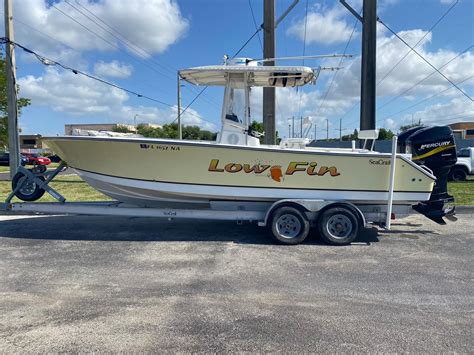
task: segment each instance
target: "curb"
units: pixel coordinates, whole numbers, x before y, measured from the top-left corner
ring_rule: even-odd
[[[456,214],[474,214],[474,205],[464,205],[460,206],[456,206],[456,210],[455,208]]]

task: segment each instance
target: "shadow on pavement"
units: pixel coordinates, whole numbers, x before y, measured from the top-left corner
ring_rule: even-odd
[[[254,223],[246,223],[239,225],[234,222],[224,221],[178,220],[169,221],[160,219],[129,217],[87,216],[36,216],[0,221],[0,237],[7,238],[45,240],[113,241],[160,242],[190,241],[203,242],[232,242],[244,244],[274,244],[273,239],[267,229],[258,226]],[[364,229],[355,240],[356,243],[364,243],[368,245],[379,241],[377,228],[373,227]],[[316,237],[317,232],[312,232],[304,244],[315,245],[326,245]]]

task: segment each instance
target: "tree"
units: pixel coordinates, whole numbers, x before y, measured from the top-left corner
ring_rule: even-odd
[[[379,131],[379,135],[378,139],[381,140],[391,140],[394,135],[395,137],[395,135],[391,130],[387,130],[384,128],[380,128]]]
[[[399,132],[403,132],[411,128],[417,127],[420,126],[424,126],[421,124],[421,120],[417,123],[409,124],[400,126]]]
[[[170,124],[166,124],[161,127],[151,127],[145,124],[139,124],[137,127],[137,133],[145,137],[150,138],[169,138],[178,139],[178,126],[175,122]],[[194,140],[215,140],[218,133],[211,132],[206,130],[202,130],[197,126],[183,126],[182,131],[183,139]],[[113,131],[119,131],[125,133],[132,133],[131,131],[122,129],[118,127]]]
[[[264,127],[263,122],[258,122],[254,120],[255,121],[252,121],[249,127],[249,131],[251,132],[252,131],[258,132],[264,134]],[[278,145],[282,139],[279,137],[279,133],[280,132],[276,131],[276,139]],[[262,135],[263,136],[259,137],[260,143],[263,143],[264,136]]]
[[[115,132],[122,133],[135,133],[129,129],[128,126],[124,125],[117,125],[117,126],[113,128],[114,133]]]
[[[357,140],[358,138],[358,130],[356,129],[355,128],[352,134],[344,135],[342,136],[342,140],[344,141],[348,141]]]
[[[8,147],[8,111],[7,88],[7,82],[6,61],[4,53],[0,49],[0,147]],[[21,109],[29,105],[30,105],[30,100],[25,98],[18,98],[18,114],[21,115]],[[19,86],[17,86],[17,92],[19,92]]]

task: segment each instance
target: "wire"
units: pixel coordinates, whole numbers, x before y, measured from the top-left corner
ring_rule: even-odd
[[[254,25],[256,30],[259,28],[256,21],[252,5],[251,4],[251,0],[248,0],[248,2],[250,9]],[[258,39],[260,44],[260,46],[263,52],[263,47],[259,32],[259,30],[257,34],[258,35]]]
[[[376,111],[377,111],[383,108],[392,102],[403,96],[416,87],[436,73],[436,71],[433,71],[433,72],[423,78],[409,88],[405,90],[401,93],[388,101],[379,107],[378,107]],[[459,53],[444,64],[438,69],[442,69],[448,65],[453,61],[471,49],[474,45],[469,45],[466,49]]]
[[[79,50],[78,50],[63,42],[33,27],[22,21],[17,18],[14,18],[15,23],[21,24],[21,25],[26,27],[53,41],[58,43],[67,48],[71,50],[79,53]],[[157,90],[163,93],[165,93],[162,89],[155,84],[153,84],[150,82],[141,80],[142,83],[145,84],[151,88],[155,90]],[[111,70],[115,72],[123,75],[127,74],[128,75],[129,74],[125,72],[114,67],[110,67]],[[62,60],[60,56],[57,60],[58,61]]]
[[[456,1],[430,28],[428,32],[413,46],[415,47],[425,38],[427,34],[431,32],[447,15],[454,7],[459,1],[460,0],[456,0]],[[405,55],[405,56],[400,59],[382,78],[376,85],[376,87],[380,85],[402,61],[411,53],[412,49],[410,49]],[[356,107],[360,104],[360,98],[352,107],[343,114],[342,118],[343,118]],[[385,106],[389,103],[387,103],[377,109],[377,111],[384,106]],[[378,18],[378,21],[381,22],[380,18]]]
[[[447,10],[430,28],[417,42],[413,47],[414,48],[415,48],[425,39],[428,34],[432,32],[435,27],[446,17],[449,13],[459,2],[459,0],[456,0]],[[386,73],[377,84],[377,86],[381,84],[396,68],[411,52],[411,48],[410,50],[406,52],[404,56]]]
[[[302,65],[304,66],[305,61],[304,59],[306,48],[307,27],[308,13],[308,0],[306,0],[305,11],[305,15],[304,32],[303,49],[303,55],[302,53],[303,58]]]
[[[317,115],[322,107],[328,95],[331,90],[338,72],[337,70],[336,70],[333,76],[330,84],[327,90],[324,95],[322,100],[316,111],[315,115],[317,116]],[[344,56],[352,39],[353,35],[355,32],[356,27],[359,20],[357,18],[354,23],[354,25],[352,31],[343,51],[343,55],[340,60],[338,66],[340,67],[345,57]]]
[[[305,7],[305,13],[304,30],[303,41],[302,60],[302,64],[304,67],[305,59],[306,44],[307,30],[308,8],[308,0],[306,0]],[[300,90],[299,86],[295,89],[299,92],[298,111],[300,115],[301,116],[302,116],[301,111],[301,104],[303,92],[303,89]]]
[[[34,51],[16,42],[12,41],[5,37],[0,37],[0,44],[5,44],[10,43],[16,47],[20,48],[24,51],[35,56],[42,64],[49,66],[58,66],[75,74],[79,74],[112,87],[116,88],[140,98],[143,98],[157,103],[169,107],[173,108],[176,106],[151,97],[126,88],[80,70],[76,69],[64,64],[41,55]],[[215,124],[207,120],[196,114],[190,113],[192,115],[210,123]]]
[[[66,3],[87,18],[93,22],[98,26],[110,34],[141,57],[144,55],[148,56],[150,60],[165,70],[169,72],[174,75],[172,77],[168,75],[162,74],[169,79],[175,80],[174,74],[178,71],[178,69],[165,63],[162,63],[154,58],[151,53],[144,49],[144,48],[129,40],[120,32],[96,15],[90,10],[86,7],[81,4],[78,0],[75,0],[77,5],[79,6],[107,27],[113,32],[111,32],[102,26],[71,4],[66,0],[65,1]],[[204,100],[209,103],[219,108],[221,108],[219,104],[209,98],[205,98]],[[185,86],[185,88],[189,90],[194,93],[198,92],[192,87]],[[141,52],[143,53],[138,53],[137,49]],[[113,33],[114,31],[117,35]]]
[[[377,119],[377,123],[380,120],[385,120],[385,119],[393,117],[397,115],[421,104],[422,103],[427,101],[441,94],[454,88],[452,86],[445,89],[425,98],[403,109],[391,114],[379,119]],[[459,85],[473,78],[474,78],[474,75],[456,83]]]
[[[417,51],[412,47],[387,25],[380,19],[377,20],[394,35],[408,47],[424,61],[438,73],[450,83],[459,91],[471,101],[474,101],[471,97],[460,88],[452,81],[437,68],[432,64],[424,57]]]
[[[123,39],[123,41],[132,46],[138,49],[151,58],[153,62],[160,66],[164,69],[174,74],[178,69],[165,63],[161,63],[161,62],[153,58],[151,53],[146,50],[142,47],[131,41],[126,38],[127,37],[113,27],[80,3],[81,1],[75,0],[76,4],[87,12],[114,32]],[[66,0],[64,1],[73,7],[78,11],[80,11],[76,8]],[[82,14],[90,19],[89,17],[85,15],[81,12]]]
[[[262,30],[263,26],[263,25],[257,29],[250,37],[236,52],[230,59],[234,59],[258,33]],[[182,111],[181,114],[182,114],[187,111],[190,106],[207,90],[208,86],[205,86]],[[174,119],[177,120],[177,119],[178,118]]]
[[[55,9],[82,27],[86,29],[86,30],[115,48],[121,51],[129,57],[133,59],[134,61],[142,63],[145,66],[157,73],[164,76],[169,79],[175,80],[176,79],[158,70],[154,67],[150,65],[145,61],[141,59],[136,58],[125,51],[117,45],[111,42],[102,36],[93,31],[87,27],[71,16],[67,14],[58,8],[54,5],[50,5]],[[79,10],[69,3],[68,5],[74,8],[90,20],[100,27],[105,30],[119,40],[119,41],[124,42],[123,40],[112,34],[101,26],[96,22]],[[218,105],[214,102],[210,102],[209,100],[205,100],[216,106]],[[139,53],[138,53],[140,57],[144,55]],[[130,49],[131,47],[125,43]],[[137,53],[136,49],[134,53]],[[148,55],[150,53],[146,52]]]

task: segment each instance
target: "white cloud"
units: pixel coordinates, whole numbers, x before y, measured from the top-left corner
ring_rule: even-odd
[[[123,47],[115,37],[110,34],[115,29],[129,41],[151,54],[162,53],[185,34],[189,26],[188,20],[182,17],[180,10],[176,2],[171,0],[102,0],[98,2],[86,0],[79,0],[79,4],[74,2],[69,2],[84,14],[79,12],[62,0],[55,2],[51,4],[44,0],[15,0],[14,4],[15,12],[18,24],[16,28],[16,40],[20,43],[33,48],[45,55],[57,54],[69,47],[82,51],[98,50],[103,51],[116,51],[118,46]],[[23,23],[43,32],[45,36],[24,25]],[[141,51],[140,56],[146,57],[149,55]],[[89,31],[94,32],[102,38],[97,37]],[[129,47],[125,46],[128,51],[134,53]],[[74,22],[72,18],[81,24]]]
[[[121,90],[103,84],[80,75],[76,75],[71,72],[60,72],[55,68],[47,68],[44,74],[38,77],[30,75],[20,78],[18,82],[22,90],[22,96],[30,98],[33,105],[48,106],[54,111],[76,116],[99,116],[108,121],[133,123],[134,116],[138,114],[138,121],[163,124],[172,122],[177,116],[177,107],[135,106],[128,104],[129,95]],[[215,130],[216,126],[212,123],[205,121],[197,111],[189,109],[183,115],[183,124],[197,125],[203,128]]]
[[[332,44],[347,41],[352,31],[353,25],[346,22],[345,17],[348,11],[341,6],[336,5],[334,8],[327,10],[317,7],[307,15],[307,20],[304,18],[296,22],[288,29],[287,34],[304,41],[305,25],[306,21],[306,42],[310,44],[311,43]],[[358,36],[356,32],[354,36]]]
[[[322,72],[315,89],[297,95],[294,89],[277,89],[277,114],[279,118],[278,127],[282,132],[288,132],[288,125],[287,118],[293,115],[315,116],[319,126],[325,127],[325,118],[337,120],[345,114],[349,108],[355,107],[344,119],[345,124],[350,128],[356,127],[359,121],[357,103],[360,97],[360,78],[361,58],[358,56],[342,63],[345,68],[338,72],[331,90],[320,109],[318,108],[331,80],[332,73]],[[412,52],[400,63],[392,73],[377,86],[377,93],[379,102],[378,107],[382,106],[385,98],[391,98],[400,95],[426,77],[434,72],[430,77],[399,98],[395,104],[408,100],[416,102],[422,98],[436,94],[451,87],[451,84],[420,58]],[[469,51],[459,56],[460,52],[444,49],[430,50],[429,46],[432,40],[432,34],[420,29],[399,31],[400,36],[412,46],[426,34],[424,41],[417,46],[416,50],[426,58],[438,69],[457,56],[457,58],[440,70],[453,81],[458,82],[465,80],[462,84],[463,90],[473,96],[474,72],[474,53]],[[409,50],[402,42],[379,26],[378,31],[377,68],[377,81],[378,83]],[[459,98],[448,106],[439,104],[431,106],[429,110],[422,109],[415,114],[432,124],[446,116],[455,114],[461,112],[458,108],[461,104],[464,112],[470,112],[467,106],[473,104],[456,89],[452,88],[436,98],[443,102],[448,98]],[[395,130],[400,124],[411,123],[411,114],[407,116],[389,116],[390,112],[398,111],[405,106],[393,106],[391,104],[377,111],[377,118],[383,118],[379,125]],[[282,108],[282,114],[278,115],[278,107]],[[322,85],[326,75],[328,80]],[[335,63],[323,63],[330,66]]]
[[[429,125],[445,125],[451,123],[463,121],[472,121],[474,118],[474,104],[466,98],[462,97],[460,98],[454,98],[445,103],[437,103],[426,107],[414,113],[413,114],[413,120],[417,122],[420,118],[423,123]],[[402,123],[411,123],[412,114],[402,116]]]
[[[99,76],[103,77],[120,78],[125,78],[129,77],[132,73],[133,67],[130,65],[123,64],[115,60],[107,63],[102,61],[97,62],[94,66],[94,73]]]

